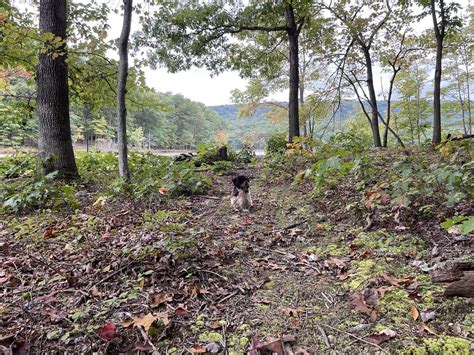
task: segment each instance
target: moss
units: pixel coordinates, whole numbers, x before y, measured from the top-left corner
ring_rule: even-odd
[[[262,288],[268,290],[273,289],[275,285],[275,282],[273,281],[268,281],[270,282],[266,282],[263,286]]]
[[[409,314],[411,307],[414,303],[408,296],[405,290],[399,289],[394,289],[394,290],[387,292],[384,296],[380,301],[380,316],[389,318],[395,321],[395,323],[400,324],[406,323],[411,320]]]
[[[464,318],[461,324],[461,327],[463,331],[468,332],[472,334],[474,334],[474,313],[468,313]]]
[[[421,288],[420,292],[421,292],[423,297],[421,303],[424,307],[434,308],[436,305],[436,298],[443,292],[444,288],[444,286],[438,285],[431,285],[430,284],[429,289],[427,287],[425,292],[424,289],[426,288]]]
[[[239,345],[242,347],[246,347],[246,346],[248,342],[248,338],[246,337],[241,337],[239,340]]]
[[[369,279],[376,277],[381,271],[385,270],[385,266],[379,262],[378,263],[372,259],[364,259],[366,260],[352,261],[351,268],[348,273],[351,274],[351,278],[349,282],[343,284],[353,290],[363,288]]]
[[[407,234],[403,235],[389,233],[373,232],[363,232],[358,235],[354,242],[356,244],[371,249],[380,253],[402,254],[414,256],[419,254],[424,250],[425,244],[423,240],[412,235]]]
[[[324,247],[309,247],[305,249],[306,252],[315,254],[319,256],[331,256],[329,257],[345,256],[349,254],[349,248],[347,245],[340,243],[341,244],[332,243],[330,244],[329,244]]]
[[[345,320],[338,326],[342,329],[347,329],[353,327],[354,327],[360,324],[360,321],[346,320]]]
[[[423,343],[421,346],[409,348],[403,351],[404,354],[419,355],[431,354],[436,355],[436,354],[443,355],[464,355],[470,354],[470,341],[460,338],[445,336],[440,337],[423,339]]]
[[[198,339],[202,342],[209,342],[220,343],[222,340],[222,336],[220,333],[216,332],[206,332],[199,334]]]

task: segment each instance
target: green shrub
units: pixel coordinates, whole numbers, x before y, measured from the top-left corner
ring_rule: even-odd
[[[237,158],[237,160],[243,163],[251,163],[255,161],[255,157],[256,157],[254,148],[250,145],[248,144],[244,144],[238,153]]]
[[[287,141],[285,135],[281,133],[274,133],[267,139],[266,144],[266,154],[269,155],[280,155],[285,153],[287,146]]]
[[[213,144],[201,144],[197,146],[197,153],[198,155],[197,160],[202,163],[212,164],[213,163],[221,160],[219,154],[219,150],[221,146]],[[228,161],[235,161],[237,158],[237,153],[233,150],[228,147],[227,150]]]
[[[341,148],[348,151],[355,152],[361,152],[366,149],[370,143],[365,135],[360,135],[356,133],[349,131],[351,132],[338,132],[333,135],[330,139],[328,143],[333,149],[339,149]]]
[[[210,178],[201,172],[196,172],[194,166],[191,162],[183,162],[179,164],[171,164],[167,174],[164,178],[165,185],[169,190],[170,193],[174,195],[189,194],[199,194],[204,192],[209,187],[211,182]]]
[[[320,190],[324,186],[332,186],[336,184],[340,178],[344,177],[350,173],[355,165],[354,161],[349,161],[345,160],[343,154],[339,154],[326,159],[321,159],[311,167],[312,172],[312,176],[315,182],[315,190]]]
[[[11,181],[2,180],[0,187],[0,197],[2,213],[16,213],[37,208],[53,208],[68,207],[74,209],[79,208],[74,196],[75,190],[74,186],[66,184],[62,182],[54,180],[57,173],[56,171],[45,176],[31,176],[19,180]]]

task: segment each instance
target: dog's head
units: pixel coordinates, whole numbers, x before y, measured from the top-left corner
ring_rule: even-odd
[[[240,189],[247,193],[249,192],[250,182],[249,178],[245,176],[241,175],[234,177],[232,181],[233,181],[234,186],[238,189]]]

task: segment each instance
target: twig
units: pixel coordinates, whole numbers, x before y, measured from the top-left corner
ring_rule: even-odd
[[[362,342],[375,347],[379,349],[384,353],[389,354],[386,350],[381,347],[362,338],[356,336],[352,334],[334,327],[324,323],[318,323],[321,325],[336,331],[347,335]]]
[[[283,229],[282,227],[282,230],[286,230],[291,229],[295,227],[299,226],[307,222],[308,221],[304,220],[302,221],[293,223],[284,227]]]
[[[228,351],[227,342],[226,334],[227,324],[229,323],[228,320],[227,321],[222,327],[221,334],[222,332],[222,339],[221,344],[223,348],[223,353],[224,355],[228,355]]]
[[[367,222],[366,226],[364,227],[364,231],[367,231],[372,227],[373,223],[372,218],[371,220],[372,213],[369,213],[366,218],[366,222]]]
[[[323,328],[319,325],[317,325],[318,330],[320,331],[321,335],[323,338],[325,344],[327,348],[331,348],[332,346],[329,339],[326,334]]]
[[[228,279],[224,276],[217,273],[213,271],[200,268],[196,268],[196,270],[206,273],[208,273],[216,276],[224,280],[224,281],[228,281]]]
[[[236,292],[235,290],[234,292],[224,297],[216,303],[218,304],[222,303],[229,299],[230,298],[238,294],[237,290]]]
[[[145,342],[149,344],[152,348],[154,352],[157,351],[156,347],[154,345],[151,341],[148,336],[144,330],[140,325],[139,327],[138,327]]]
[[[220,200],[223,198],[215,196],[203,195],[197,195],[197,197],[203,198],[205,199]]]
[[[102,279],[98,282],[92,285],[87,288],[87,292],[88,292],[94,287],[96,287],[101,284],[107,281],[116,275],[120,273],[136,262],[137,261],[133,260],[131,262],[115,271],[106,277]]]
[[[294,259],[297,257],[293,254],[292,254],[277,250],[274,250],[266,248],[254,246],[255,249],[259,249],[259,250],[271,252],[283,255],[289,257],[290,259]]]

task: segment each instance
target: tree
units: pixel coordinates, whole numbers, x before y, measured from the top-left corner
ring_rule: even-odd
[[[439,144],[441,141],[441,135],[442,131],[441,122],[441,95],[442,65],[444,45],[446,36],[457,28],[461,26],[461,20],[455,15],[460,7],[460,5],[456,3],[445,4],[445,0],[420,0],[421,5],[428,9],[427,13],[431,15],[432,18],[434,34],[436,41],[435,71],[434,76],[433,107],[433,129],[432,144]]]
[[[130,182],[130,173],[128,165],[128,156],[126,122],[127,113],[125,100],[126,96],[126,88],[129,68],[128,67],[128,45],[131,27],[132,7],[133,0],[123,0],[124,8],[123,24],[120,38],[118,43],[119,57],[119,69],[117,87],[117,131],[119,160],[119,171],[120,175],[126,182]]]
[[[289,64],[289,113],[288,118],[289,140],[300,134],[299,123],[298,91],[299,87],[299,35],[305,23],[311,2],[306,0],[292,1],[251,1],[245,6],[233,1],[219,1],[215,0],[204,3],[196,2],[176,2],[164,5],[154,14],[155,21],[147,20],[143,22],[143,33],[138,37],[140,45],[148,46],[150,50],[147,56],[152,64],[164,64],[171,72],[191,68],[192,66],[205,67],[216,73],[228,69],[239,70],[243,77],[253,77],[257,72],[267,70],[273,63],[267,62],[265,55],[259,56],[254,50],[252,43],[266,48],[266,52],[271,52],[281,45],[286,45],[288,52],[287,60]],[[269,41],[269,33],[279,37]],[[230,40],[230,36],[239,39],[238,43]]]
[[[70,126],[69,107],[68,73],[66,39],[67,13],[66,8],[67,0],[40,0],[40,9],[39,28],[41,34],[51,34],[50,41],[46,43],[47,49],[40,53],[37,75],[38,87],[37,99],[39,128],[39,152],[42,162],[42,169],[44,174],[48,174],[54,171],[58,171],[58,176],[62,178],[74,178],[78,176],[72,143]]]
[[[342,36],[341,43],[346,43],[346,47],[340,60],[337,65],[341,73],[354,89],[363,110],[370,122],[375,147],[381,147],[382,145],[379,128],[379,119],[381,115],[378,109],[377,97],[374,84],[374,78],[373,69],[374,63],[372,50],[374,43],[383,27],[386,25],[392,15],[392,10],[388,2],[380,0],[374,1],[365,0],[352,5],[346,1],[340,0],[333,4],[327,5],[323,3],[322,6],[327,10],[339,21],[342,26]],[[360,71],[357,67],[361,63],[365,72],[365,78],[362,79],[358,76]],[[366,99],[370,107],[370,118],[367,110],[364,106],[363,99]],[[354,48],[358,48],[359,52],[354,51]],[[350,67],[346,69],[346,64]]]
[[[446,58],[448,62],[445,71],[448,84],[446,88],[448,99],[457,101],[458,105],[458,111],[461,111],[463,130],[465,135],[472,134],[471,84],[472,70],[474,50],[473,44],[474,36],[474,25],[472,16],[474,16],[473,8],[469,7],[471,15],[470,19],[466,18],[464,22],[468,23],[459,31],[448,37]]]

